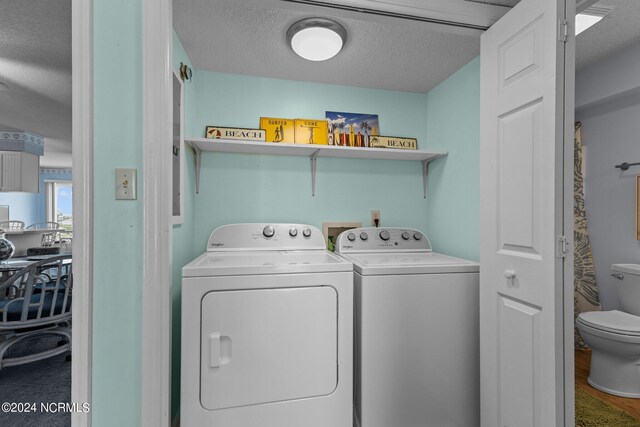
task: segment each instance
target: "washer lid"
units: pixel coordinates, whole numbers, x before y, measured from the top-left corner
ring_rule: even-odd
[[[616,310],[610,311],[594,311],[581,313],[578,317],[577,321],[583,324],[600,330],[627,335],[640,336],[640,316],[636,316],[628,313]]]
[[[183,277],[203,277],[216,276],[306,273],[352,271],[352,263],[323,250],[317,251],[282,251],[278,252],[268,251],[244,252],[206,252],[191,262],[183,268]]]
[[[362,275],[418,274],[437,273],[444,273],[479,272],[479,264],[474,262],[431,252],[389,252],[387,253],[368,253],[341,255],[346,259],[354,263],[354,270]]]

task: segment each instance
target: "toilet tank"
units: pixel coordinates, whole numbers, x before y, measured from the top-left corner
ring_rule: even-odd
[[[640,264],[614,264],[612,267],[612,273],[620,301],[622,311],[638,316],[640,316]]]

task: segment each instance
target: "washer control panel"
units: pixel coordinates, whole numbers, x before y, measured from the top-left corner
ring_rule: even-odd
[[[290,250],[311,250],[326,249],[324,238],[319,229],[310,225],[304,224],[274,223],[248,223],[244,224],[232,224],[221,226],[214,230],[210,236],[207,247],[207,251],[230,251],[275,250],[281,251]]]
[[[351,229],[343,232],[337,238],[335,251],[338,253],[361,252],[388,252],[393,251],[416,252],[431,252],[431,247],[430,242],[424,234],[418,230],[405,228],[381,228],[369,227],[363,228]]]

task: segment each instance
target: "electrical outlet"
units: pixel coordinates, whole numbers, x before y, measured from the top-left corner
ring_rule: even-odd
[[[115,171],[115,196],[116,200],[137,200],[137,169],[125,169],[117,168]]]
[[[372,210],[371,213],[371,225],[377,227],[378,227],[381,225],[380,220],[380,211],[378,210]]]

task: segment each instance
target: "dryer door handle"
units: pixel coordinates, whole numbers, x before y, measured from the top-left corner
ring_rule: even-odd
[[[220,367],[221,363],[220,362],[220,332],[209,333],[209,347],[210,351],[209,360],[209,367],[214,368]]]
[[[229,364],[231,361],[231,351],[232,343],[230,337],[221,335],[220,332],[213,332],[209,334],[209,367],[216,368]]]

